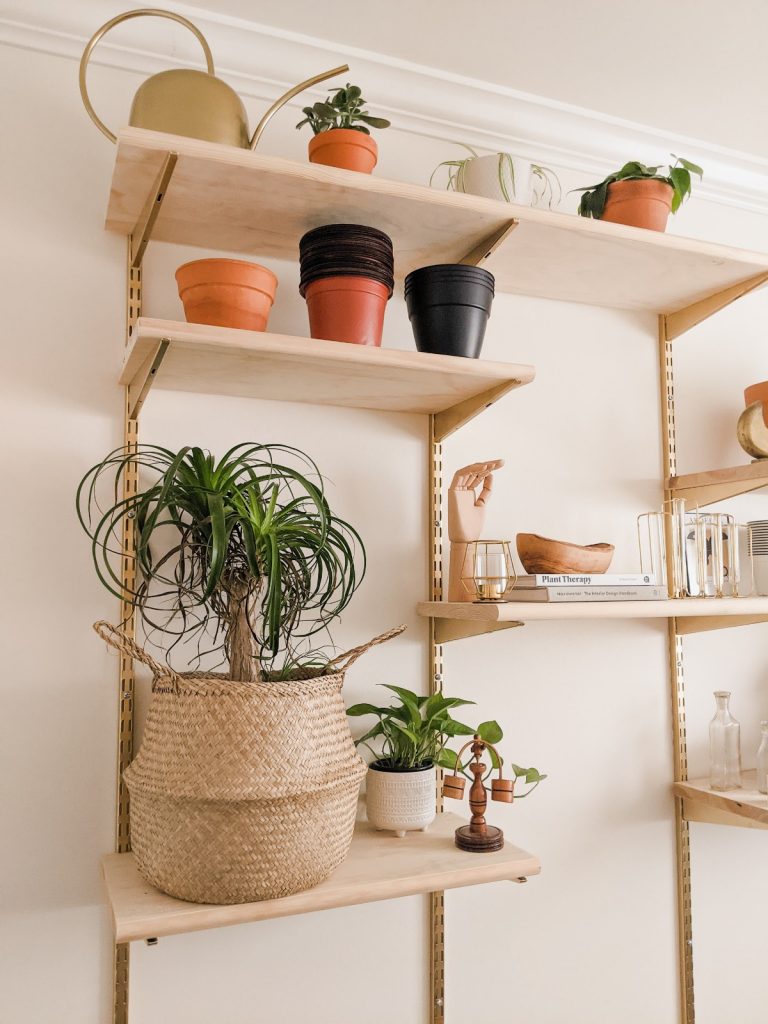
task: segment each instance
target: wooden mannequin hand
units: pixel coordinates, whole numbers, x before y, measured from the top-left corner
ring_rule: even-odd
[[[456,471],[448,492],[448,532],[450,542],[469,543],[480,538],[485,520],[485,505],[491,494],[493,482],[493,471],[504,466],[504,460],[499,459],[472,464]],[[481,486],[480,494],[476,495],[477,486]]]

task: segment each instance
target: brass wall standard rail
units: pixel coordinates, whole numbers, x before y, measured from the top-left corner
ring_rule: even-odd
[[[442,595],[443,554],[442,479],[442,443],[438,434],[437,417],[430,414],[428,446],[428,531],[429,574],[428,585],[432,600],[440,600]],[[445,904],[443,892],[432,892],[429,897],[429,958],[430,996],[428,1015],[429,1024],[445,1024]],[[441,692],[443,687],[443,649],[436,636],[436,619],[429,618],[429,695]],[[442,781],[442,770],[438,768],[436,797],[438,813],[443,812]]]

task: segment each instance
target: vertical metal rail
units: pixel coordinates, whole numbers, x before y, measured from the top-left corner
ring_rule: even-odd
[[[675,796],[675,818],[678,924],[678,946],[680,993],[680,1024],[695,1024],[692,931],[691,878],[689,824],[683,816],[683,801]],[[682,637],[677,634],[676,619],[670,617],[668,627],[668,648],[673,737],[674,781],[687,780],[687,746],[683,652]],[[668,337],[665,315],[659,317],[659,366],[660,372],[664,489],[665,500],[671,497],[666,481],[677,473],[674,382],[672,344]],[[671,523],[667,517],[667,550],[671,551]],[[670,563],[667,571],[673,571]]]
[[[129,795],[123,779],[123,772],[133,758],[135,678],[132,659],[121,652],[119,664],[119,730],[118,734],[116,824],[115,847],[117,853],[130,852],[129,809]],[[132,638],[135,634],[134,608],[126,596],[135,589],[136,564],[135,559],[135,530],[133,520],[124,519],[121,543],[121,581],[124,595],[121,601],[121,620],[123,629]],[[130,948],[128,943],[121,943],[114,946],[113,1008],[113,1024],[128,1024],[128,1016]],[[133,240],[129,235],[127,244],[126,315],[126,344],[130,339],[134,325],[141,313],[142,291],[141,268],[132,265]],[[126,387],[124,401],[124,445],[135,452],[138,442],[138,421],[130,415],[129,391]],[[136,494],[138,489],[138,473],[136,463],[130,463],[123,479],[122,498],[127,498]]]
[[[428,523],[430,562],[429,579],[430,599],[435,602],[442,599],[443,549],[442,505],[442,443],[435,438],[435,415],[429,415],[428,472],[429,491],[428,502]],[[445,1024],[445,923],[444,892],[438,891],[429,894],[430,927],[429,934],[430,983],[429,1024]],[[443,678],[443,646],[435,641],[435,619],[429,618],[429,691],[431,695],[442,690]],[[437,771],[437,808],[439,814],[443,811],[442,783],[442,770]]]

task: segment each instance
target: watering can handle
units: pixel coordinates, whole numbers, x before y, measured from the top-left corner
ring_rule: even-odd
[[[175,13],[160,9],[137,9],[122,14],[113,18],[103,25],[92,37],[87,44],[80,61],[79,79],[80,91],[85,108],[93,122],[106,137],[115,144],[117,140],[115,134],[103,123],[95,112],[88,95],[86,83],[86,70],[93,50],[107,32],[120,23],[141,16],[156,16],[174,21],[188,28],[200,42],[206,59],[208,73],[214,75],[213,59],[208,43],[198,28],[187,19]]]
[[[299,93],[317,84],[349,70],[347,63],[317,75],[295,86],[275,101],[260,120],[248,144],[251,150],[255,149],[269,121],[278,110]]]

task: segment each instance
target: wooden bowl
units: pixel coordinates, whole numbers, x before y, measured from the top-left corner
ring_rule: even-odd
[[[516,538],[518,555],[525,570],[528,574],[546,573],[559,574],[601,574],[606,572],[609,567],[615,550],[613,545],[606,543],[599,543],[583,546],[567,542],[550,539],[535,534],[519,533]]]

